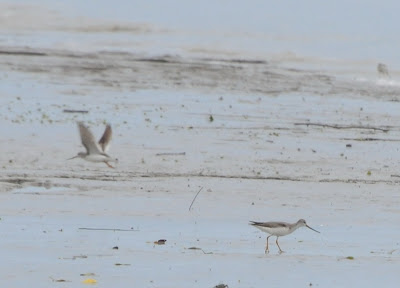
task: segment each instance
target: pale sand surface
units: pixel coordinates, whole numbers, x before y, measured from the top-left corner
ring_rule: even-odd
[[[96,287],[212,287],[220,283],[236,287],[397,287],[400,279],[400,195],[399,191],[400,85],[393,70],[390,78],[381,78],[360,66],[348,68],[344,63],[323,63],[296,57],[273,59],[207,52],[205,56],[147,55],[133,52],[103,51],[90,48],[76,49],[77,45],[53,45],[34,42],[28,47],[29,33],[19,31],[21,23],[11,21],[10,28],[18,30],[15,42],[0,42],[0,199],[1,287],[84,287],[83,280],[90,278],[98,280]],[[78,134],[76,121],[86,121],[97,137],[101,136],[106,122],[113,124],[114,136],[109,154],[120,159],[115,169],[81,160],[65,161],[83,149]],[[284,253],[279,256],[274,237],[270,239],[270,255],[264,255],[266,234],[248,225],[249,220],[294,222],[303,217],[321,235],[304,228],[279,240]],[[110,41],[105,35],[86,31],[95,43],[98,39]],[[78,33],[87,42],[81,31],[60,25],[64,33]],[[64,109],[88,110],[87,114],[63,113]],[[79,228],[127,229],[131,231],[83,230]],[[189,207],[199,188],[202,189],[189,212]],[[166,245],[154,245],[158,239],[167,239]]]
[[[2,91],[1,172],[1,235],[3,251],[0,270],[2,286],[28,287],[32,283],[40,283],[40,287],[78,287],[85,278],[96,278],[98,287],[211,287],[222,282],[233,287],[259,287],[267,284],[289,286],[374,286],[382,284],[393,287],[399,279],[399,221],[398,164],[397,157],[400,133],[396,123],[400,115],[399,103],[390,97],[358,96],[358,92],[327,96],[314,93],[284,93],[280,95],[220,92],[200,92],[187,86],[179,90],[164,89],[131,91],[92,85],[86,88],[74,84],[74,77],[59,78],[62,84],[44,80],[32,81],[36,74],[23,73],[7,75],[7,89]],[[77,120],[87,121],[99,138],[104,128],[103,121],[110,121],[115,129],[110,154],[120,159],[116,169],[79,160],[65,161],[82,149],[76,125]],[[272,237],[269,256],[263,254],[266,235],[248,225],[248,220],[267,221],[275,220],[293,222],[305,217],[309,225],[322,232],[318,234],[303,228],[279,240],[284,253],[280,255]],[[326,127],[295,125],[304,122],[360,126],[356,129],[337,129]],[[83,115],[62,113],[64,108],[87,109],[90,113]],[[136,231],[87,231],[78,228],[105,228],[132,229]],[[203,188],[189,212],[189,206],[199,187]],[[159,246],[152,243],[159,239],[167,239],[166,245]],[[86,93],[74,95],[64,92],[87,89]],[[387,89],[375,84],[369,84],[378,91]],[[157,155],[157,153],[182,153],[186,155]],[[367,138],[379,139],[374,141],[358,141]],[[390,131],[366,129],[367,126]],[[93,277],[79,275],[94,272]],[[64,283],[52,282],[61,279],[69,281]],[[191,250],[193,246],[204,250]]]

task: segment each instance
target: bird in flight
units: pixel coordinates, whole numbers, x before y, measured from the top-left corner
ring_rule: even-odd
[[[85,148],[87,152],[80,152],[75,156],[66,160],[69,160],[77,158],[81,158],[87,161],[94,162],[104,162],[109,168],[115,168],[108,162],[118,162],[118,159],[112,158],[106,153],[109,149],[110,143],[112,136],[112,132],[111,125],[107,124],[106,128],[102,136],[97,143],[95,139],[89,128],[85,126],[82,122],[78,122],[78,126],[80,134],[82,144]]]

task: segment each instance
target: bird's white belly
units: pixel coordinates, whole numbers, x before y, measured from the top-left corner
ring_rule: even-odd
[[[272,228],[259,226],[255,226],[262,231],[272,235],[279,236],[284,236],[289,234],[290,232],[289,228],[287,227],[278,227]]]
[[[95,162],[102,162],[110,160],[108,159],[110,158],[104,155],[98,154],[92,154],[90,155],[89,155],[84,158],[86,161]]]

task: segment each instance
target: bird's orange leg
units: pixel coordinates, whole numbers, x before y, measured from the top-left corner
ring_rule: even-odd
[[[271,235],[267,237],[267,241],[266,245],[265,254],[269,253],[269,244],[268,243],[269,237],[273,236]]]
[[[106,161],[103,162],[107,165],[107,166],[111,168],[116,168],[111,165]]]
[[[278,240],[279,236],[277,236],[276,243],[279,249],[279,253],[283,253],[285,251],[282,251],[279,245]]]

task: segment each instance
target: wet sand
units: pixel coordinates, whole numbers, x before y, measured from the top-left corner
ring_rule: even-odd
[[[325,76],[329,81],[320,82],[313,71],[282,72],[282,80],[270,81],[269,91],[252,92],[241,88],[249,84],[236,79],[229,88],[229,77],[213,78],[213,68],[230,73],[224,64],[197,60],[206,68],[194,76],[188,73],[186,83],[178,86],[168,76],[191,65],[158,61],[137,61],[156,86],[144,89],[150,82],[143,81],[141,89],[118,86],[108,84],[107,76],[79,69],[67,72],[56,65],[52,71],[37,72],[32,60],[35,54],[17,65],[22,70],[1,76],[7,84],[2,93],[2,117],[1,162],[1,235],[3,240],[2,284],[22,286],[27,282],[39,283],[43,287],[54,287],[56,280],[65,280],[62,287],[75,287],[86,278],[96,278],[99,287],[124,286],[128,283],[143,287],[174,287],[178,286],[207,287],[223,283],[233,287],[258,287],[267,283],[285,285],[355,286],[393,285],[398,281],[399,241],[398,184],[399,180],[397,154],[400,137],[396,119],[399,115],[399,104],[393,94],[398,88],[369,83],[372,89],[364,90],[358,82]],[[113,124],[114,136],[110,154],[120,159],[116,169],[79,160],[65,161],[82,149],[76,125],[77,120],[87,121],[99,137],[107,120]],[[302,229],[281,239],[282,256],[272,240],[269,255],[263,255],[266,235],[248,225],[249,220],[294,222],[304,217],[310,225],[321,231],[321,235]],[[254,70],[270,70],[268,63],[229,63],[246,76]],[[299,90],[289,92],[284,79],[291,81],[292,73],[312,80],[299,83]],[[87,114],[63,113],[64,108],[88,110]],[[79,228],[124,229],[133,231],[83,230]],[[201,186],[203,188],[189,212],[191,201]],[[2,54],[2,67],[13,56]],[[154,245],[157,239],[167,239],[166,245]],[[216,91],[206,85],[215,80]],[[319,90],[344,92],[324,94]],[[114,81],[122,81],[117,72]]]
[[[1,86],[0,95],[0,165],[0,236],[3,249],[0,270],[1,286],[77,287],[87,278],[97,279],[97,287],[212,287],[223,282],[231,287],[295,286],[346,287],[395,287],[399,280],[399,183],[400,89],[395,77],[386,79],[356,70],[344,75],[329,67],[325,70],[305,61],[280,61],[255,57],[188,57],[172,55],[151,56],[133,52],[94,51],[2,45],[0,49]],[[115,136],[109,154],[120,159],[115,169],[79,160],[65,161],[82,150],[76,124],[84,120],[99,137],[106,122],[111,122]],[[304,228],[279,240],[284,253],[279,255],[273,236],[270,240],[270,255],[264,255],[266,235],[247,224],[249,220],[294,222],[303,217],[321,235]],[[89,113],[65,113],[66,109],[85,110]],[[166,245],[153,244],[160,239],[167,239]],[[190,211],[189,205],[202,187]]]

